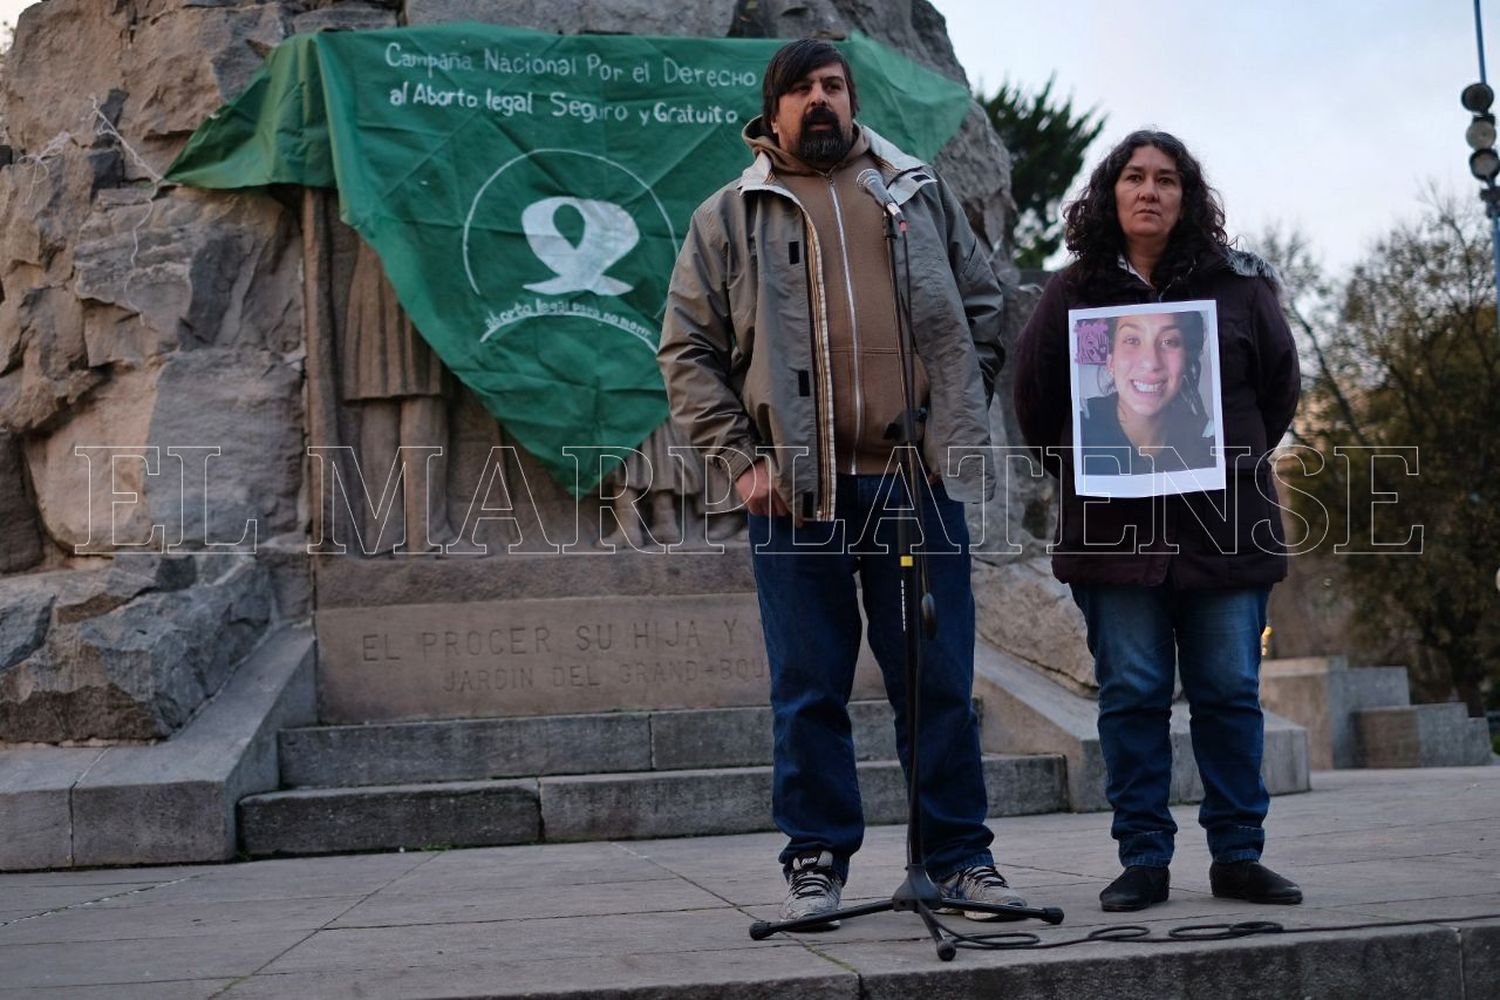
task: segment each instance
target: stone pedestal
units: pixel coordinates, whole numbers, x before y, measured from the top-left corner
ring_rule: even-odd
[[[755,595],[739,593],[654,598],[648,596],[410,605],[320,610],[316,616],[321,655],[320,686],[323,718],[330,722],[558,714],[662,708],[694,708],[765,703],[768,682]]]
[[[763,636],[747,551],[738,548],[719,555],[652,555],[640,553],[520,556],[479,559],[324,559],[317,566],[320,718],[327,723],[555,715],[624,710],[690,709],[766,705],[769,687]],[[883,698],[883,686],[872,656],[864,649],[856,679],[855,698]]]
[[[1262,665],[1261,696],[1263,707],[1291,719],[1308,730],[1309,764],[1314,769],[1362,767],[1354,714],[1366,709],[1406,707],[1410,704],[1406,668],[1397,667],[1373,667],[1349,668],[1344,657],[1309,657],[1265,660]]]

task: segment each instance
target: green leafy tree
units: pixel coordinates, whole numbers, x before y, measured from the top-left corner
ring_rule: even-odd
[[[1053,97],[1054,76],[1036,93],[1027,93],[1018,85],[1004,82],[993,96],[976,95],[1012,157],[1012,193],[1018,212],[1013,238],[1017,251],[1017,263],[1024,268],[1039,268],[1061,246],[1062,234],[1058,208],[1084,165],[1084,153],[1101,131],[1107,119],[1094,108],[1076,114],[1071,96],[1060,101]]]
[[[1280,264],[1288,289],[1285,309],[1301,340],[1305,371],[1303,401],[1293,430],[1304,467],[1288,477],[1293,510],[1308,519],[1312,540],[1339,562],[1357,630],[1354,646],[1407,649],[1417,688],[1432,699],[1456,693],[1474,715],[1500,693],[1500,596],[1495,587],[1500,564],[1500,348],[1489,225],[1478,209],[1433,195],[1421,218],[1390,231],[1344,281],[1329,281],[1312,262],[1303,241],[1295,237],[1268,240],[1264,250]]]

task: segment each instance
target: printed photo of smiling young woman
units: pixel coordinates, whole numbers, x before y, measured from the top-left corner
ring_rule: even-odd
[[[1072,359],[1073,433],[1075,487],[1080,496],[1139,497],[1224,489],[1224,468],[1216,306],[1211,300],[1069,310],[1070,355]]]

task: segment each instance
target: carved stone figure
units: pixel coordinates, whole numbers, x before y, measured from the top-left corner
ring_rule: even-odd
[[[699,500],[703,491],[702,470],[691,460],[691,452],[686,458],[669,452],[672,447],[687,448],[690,443],[672,420],[667,419],[601,483],[601,497],[609,499],[616,522],[615,530],[600,541],[604,544],[626,544],[633,548],[642,548],[647,534],[657,543],[671,545],[698,534]]]
[[[705,462],[676,424],[668,419],[600,484],[600,494],[614,512],[615,528],[601,539],[601,544],[622,544],[641,549],[648,533],[655,544],[672,545],[680,542],[742,540],[747,525],[741,505],[721,464]],[[673,455],[671,448],[683,449]]]
[[[357,516],[365,555],[389,551],[404,540],[402,551],[430,552],[452,540],[448,509],[451,404],[458,386],[406,316],[374,250],[336,220],[336,203],[330,192],[308,189],[303,200],[304,320],[307,341],[308,441],[320,465],[314,476],[312,540],[321,551],[352,551],[349,515]],[[404,453],[404,472],[395,463],[402,447],[418,449]],[[348,499],[347,508],[334,486],[335,475]],[[397,483],[391,475],[400,473],[398,494],[385,496]],[[392,509],[376,511],[383,498]],[[368,492],[370,506],[364,505],[362,489]],[[353,449],[352,461],[339,448]]]
[[[373,489],[381,489],[402,447],[441,448],[441,452],[408,454],[402,474],[402,512],[406,533],[406,547],[415,551],[441,545],[452,538],[447,516],[448,428],[447,402],[453,387],[440,360],[421,337],[402,308],[374,249],[360,242],[349,292],[347,317],[339,347],[341,397],[346,404],[358,404],[361,410],[358,452],[361,471]],[[388,531],[379,546],[395,534]]]

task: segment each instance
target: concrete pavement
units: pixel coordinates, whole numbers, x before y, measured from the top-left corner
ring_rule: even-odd
[[[1376,922],[1380,928],[1171,944],[1100,942],[1040,951],[986,952],[961,949],[953,963],[939,963],[916,916],[890,913],[850,921],[838,932],[750,942],[749,921],[772,917],[783,890],[774,859],[781,837],[771,834],[290,859],[237,864],[0,875],[0,999],[351,998],[577,996],[684,997],[1050,997],[1086,998],[1181,997],[1500,998],[1500,768],[1317,772],[1311,792],[1273,800],[1266,862],[1301,883],[1308,901],[1300,907],[1266,907],[1216,900],[1207,893],[1207,853],[1191,807],[1176,810],[1181,832],[1170,902],[1140,914],[1103,914],[1096,894],[1118,870],[1106,814],[1052,814],[992,820],[1002,867],[1034,905],[1060,906],[1068,915],[1064,925],[949,923],[959,931],[1029,930],[1050,944],[1114,924],[1146,925],[1159,933],[1178,925],[1275,919],[1291,930]],[[874,828],[854,865],[846,900],[885,897],[902,878],[903,829]]]

